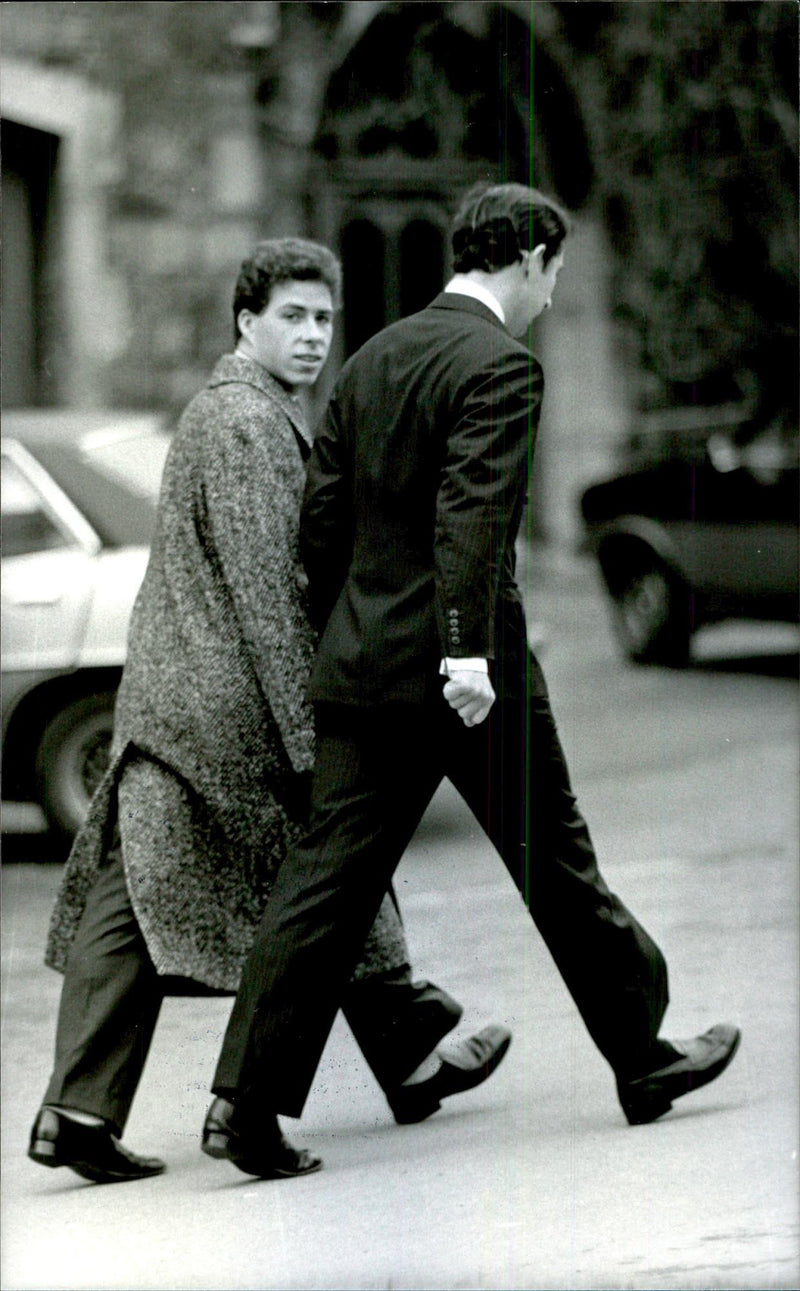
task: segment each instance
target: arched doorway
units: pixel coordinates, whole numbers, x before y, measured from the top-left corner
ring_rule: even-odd
[[[89,407],[106,405],[105,371],[108,360],[122,351],[125,329],[125,296],[119,276],[108,264],[108,189],[118,170],[118,97],[114,92],[97,88],[77,73],[7,58],[0,87],[0,115],[3,121],[3,168],[9,204],[3,215],[5,281],[3,299],[5,404],[64,405]]]
[[[505,5],[388,4],[381,9],[330,78],[315,147],[325,226],[318,231],[341,249],[345,269],[344,356],[382,326],[424,305],[437,292],[449,270],[447,232],[455,195],[476,180],[533,182],[575,207],[585,200],[591,181],[589,154],[576,107],[555,61],[536,42],[530,25]],[[569,167],[563,166],[561,135],[569,134]],[[551,129],[538,129],[538,118],[545,110]]]
[[[577,98],[558,59],[558,46],[534,7],[499,3],[399,4],[374,5],[371,18],[329,78],[315,144],[314,180],[308,206],[314,234],[339,250],[344,262],[344,309],[331,371],[380,327],[427,304],[450,274],[448,230],[455,197],[473,182],[511,180],[532,184],[560,199],[570,210],[585,212],[570,258],[574,267],[559,294],[559,305],[532,341],[548,372],[548,392],[532,489],[531,531],[573,541],[578,513],[573,499],[580,485],[603,469],[619,427],[620,384],[613,374],[604,286],[606,268],[599,220],[588,207],[593,178],[591,152]],[[588,364],[592,371],[592,395],[582,374]]]
[[[2,407],[32,406],[54,402],[56,393],[47,377],[47,368],[50,314],[48,295],[48,275],[53,257],[54,199],[56,163],[59,141],[58,136],[3,118],[2,123],[2,225],[3,268],[0,298],[3,344]]]

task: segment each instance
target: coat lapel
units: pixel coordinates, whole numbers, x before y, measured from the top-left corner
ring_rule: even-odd
[[[290,395],[282,385],[262,366],[253,360],[235,353],[223,355],[214,368],[208,383],[209,388],[229,383],[249,384],[276,404],[292,425],[307,454],[313,445],[313,437],[309,429],[303,409],[298,399]]]

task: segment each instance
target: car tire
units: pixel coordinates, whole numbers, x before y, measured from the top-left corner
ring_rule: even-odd
[[[51,718],[44,729],[36,754],[36,776],[40,802],[50,827],[55,833],[72,838],[85,819],[93,793],[108,764],[113,724],[115,692],[103,692],[74,699]]]
[[[628,657],[636,662],[658,664],[671,667],[685,667],[689,663],[691,636],[689,592],[685,584],[662,563],[653,557],[615,573],[612,597],[616,634]]]

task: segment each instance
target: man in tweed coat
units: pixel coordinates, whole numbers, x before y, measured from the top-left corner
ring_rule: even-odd
[[[315,642],[306,612],[297,541],[299,509],[311,439],[296,391],[315,382],[328,354],[340,279],[339,263],[327,249],[296,238],[260,243],[240,271],[234,295],[235,352],[224,356],[181,420],[167,462],[148,569],[131,620],[128,657],[117,702],[111,763],[73,847],[51,923],[46,962],[64,972],[53,1073],[32,1133],[29,1156],[43,1166],[67,1165],[97,1183],[138,1178],[163,1171],[163,1161],[138,1157],[119,1144],[166,990],[198,989],[232,993],[277,869],[303,821],[314,751],[312,719],[304,694]],[[391,891],[381,906],[342,1007],[398,1121],[420,1119],[438,1107],[438,1096],[477,1084],[497,1065],[511,1037],[499,1027],[465,1042],[442,1064],[435,1047],[460,1019],[461,1007],[436,986],[412,981],[402,924]],[[218,1099],[204,1130],[204,1147],[212,1155],[224,1155],[228,1104]],[[278,1138],[275,1145],[275,1174],[301,1174],[316,1164]],[[452,1073],[443,1089],[441,1071]]]

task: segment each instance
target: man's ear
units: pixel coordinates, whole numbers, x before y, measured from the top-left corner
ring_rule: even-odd
[[[240,334],[246,337],[249,333],[254,316],[251,310],[245,308],[239,311],[236,321]]]
[[[531,259],[538,259],[540,269],[543,267],[544,257],[546,250],[545,244],[540,243],[528,253]]]

